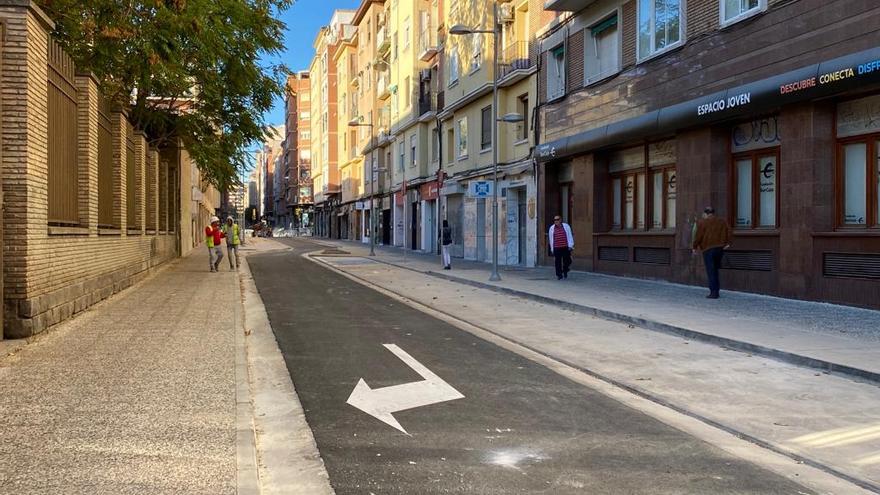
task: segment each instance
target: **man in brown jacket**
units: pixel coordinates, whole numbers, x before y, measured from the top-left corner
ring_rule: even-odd
[[[719,270],[721,266],[724,250],[730,246],[731,236],[731,228],[725,220],[716,216],[714,210],[711,206],[704,209],[703,218],[698,223],[692,246],[694,255],[701,249],[709,282],[710,294],[705,297],[712,299],[718,299],[720,289]]]

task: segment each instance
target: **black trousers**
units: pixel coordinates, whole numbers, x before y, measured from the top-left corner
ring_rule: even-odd
[[[716,247],[704,251],[703,254],[706,271],[709,284],[710,293],[714,295],[718,295],[720,290],[720,278],[719,271],[721,267],[724,251],[722,247]]]
[[[553,253],[555,261],[555,268],[557,277],[562,277],[568,273],[572,262],[570,249],[566,247],[567,248],[554,248]]]

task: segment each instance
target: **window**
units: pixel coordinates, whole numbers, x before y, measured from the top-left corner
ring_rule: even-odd
[[[552,100],[564,96],[565,92],[565,50],[564,45],[560,45],[548,52],[548,56],[547,85],[547,99]]]
[[[454,131],[451,127],[447,132],[446,144],[447,148],[446,154],[447,158],[446,161],[448,166],[454,166],[455,162],[455,144]]]
[[[410,45],[411,31],[411,24],[410,19],[408,16],[404,21],[404,32],[403,49],[404,51],[408,50]]]
[[[370,172],[370,162],[371,162],[369,158],[365,158],[363,162],[363,178],[364,184],[365,184],[371,181]]]
[[[449,74],[448,86],[451,86],[457,82],[459,78],[459,67],[458,54],[453,49],[448,58],[448,76]]]
[[[474,71],[478,70],[481,66],[482,60],[482,36],[473,36],[472,39],[472,53],[470,70]]]
[[[733,200],[733,214],[732,223],[735,229],[765,228],[775,228],[777,224],[777,202],[779,154],[778,147],[781,143],[778,130],[778,116],[772,116],[737,125],[733,128],[731,139],[731,150],[733,154],[731,177],[731,196]]]
[[[618,28],[618,16],[617,13],[586,29],[584,35],[585,45],[584,49],[585,57],[584,66],[585,84],[590,84],[615,74],[620,70],[620,32]]]
[[[655,230],[670,229],[676,227],[676,158],[675,141],[671,140],[621,150],[610,153],[608,160],[611,189],[611,222],[612,230]]]
[[[638,58],[641,60],[680,44],[682,40],[682,12],[681,5],[684,0],[639,0],[638,23]]]
[[[432,136],[431,159],[432,163],[439,160],[440,135],[439,129],[435,127],[432,131]]]
[[[517,124],[517,128],[516,137],[518,141],[523,141],[528,139],[529,119],[529,103],[528,94],[525,94],[518,97],[518,110],[524,121]]]
[[[767,4],[767,0],[720,0],[721,10],[721,25],[731,24],[751,16],[760,12],[766,8]]]
[[[734,179],[733,183],[734,191],[734,228],[740,229],[761,228],[775,228],[778,224],[777,218],[778,160],[778,153],[776,149],[755,151],[747,154],[742,154],[734,156]]]
[[[398,145],[399,158],[398,162],[398,166],[397,168],[399,172],[404,172],[405,150],[405,143],[401,140]]]
[[[310,140],[310,131],[301,131],[300,134],[300,139],[303,140]]]
[[[457,121],[458,140],[458,144],[457,149],[458,155],[458,159],[462,159],[466,158],[468,153],[467,142],[467,118],[463,117]]]
[[[408,75],[405,79],[403,87],[404,95],[404,107],[409,108],[411,103],[410,98],[411,100],[411,93],[410,78]]]
[[[410,135],[410,168],[415,167],[417,163],[416,154],[416,135]]]
[[[490,149],[492,145],[492,106],[487,106],[481,110],[481,151],[485,151]]]
[[[839,103],[837,111],[837,136],[841,139],[838,150],[838,161],[837,180],[839,220],[840,225],[846,227],[880,227],[880,121],[875,117],[880,109],[880,94],[864,98]]]
[[[392,61],[396,61],[397,60],[398,52],[398,39],[397,32],[395,31],[392,36]]]
[[[302,111],[304,112],[300,112],[300,117],[299,115],[300,120],[309,120],[310,118],[310,112],[306,111]]]

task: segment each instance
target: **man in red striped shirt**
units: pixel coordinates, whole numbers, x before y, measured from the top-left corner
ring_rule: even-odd
[[[554,257],[556,274],[559,280],[566,278],[572,261],[571,255],[574,245],[574,240],[570,226],[562,221],[561,216],[554,216],[554,222],[549,229],[549,234],[548,239],[550,246],[550,250]]]

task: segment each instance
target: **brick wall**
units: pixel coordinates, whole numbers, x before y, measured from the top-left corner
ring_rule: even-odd
[[[155,227],[161,199],[169,201],[172,215],[179,211],[178,195],[171,195],[167,189],[175,180],[159,185],[159,153],[149,147],[143,134],[134,134],[135,212],[133,225],[126,225],[126,144],[132,130],[123,112],[113,114],[114,168],[114,220],[120,229],[98,229],[98,87],[91,75],[76,76],[77,174],[77,202],[79,223],[76,227],[48,225],[48,133],[47,128],[48,96],[47,49],[52,23],[38,8],[28,2],[0,0],[0,20],[5,26],[4,55],[0,72],[0,97],[2,101],[2,144],[4,319],[3,336],[17,338],[33,335],[146,277],[153,268],[178,256],[178,233],[157,233]]]

